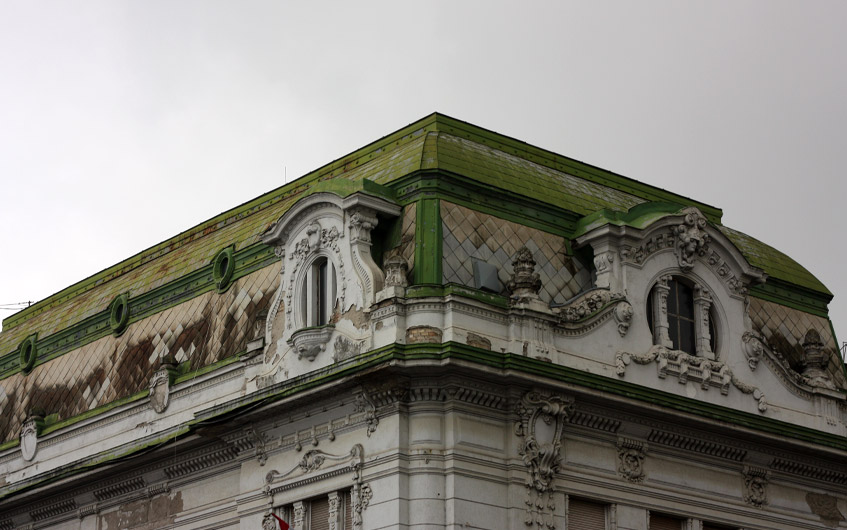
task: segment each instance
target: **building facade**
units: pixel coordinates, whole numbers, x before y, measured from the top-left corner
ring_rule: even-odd
[[[435,113],[274,191],[208,221],[66,289],[4,320],[0,341],[0,529],[231,529],[278,528],[274,513],[298,530],[412,528],[690,530],[847,528],[847,381],[826,307],[833,295],[801,265],[768,245],[721,224],[721,210]]]

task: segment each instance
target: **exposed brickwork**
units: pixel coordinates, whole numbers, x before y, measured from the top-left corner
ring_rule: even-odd
[[[415,326],[407,329],[406,334],[406,344],[427,343],[442,343],[442,331],[438,328],[427,326]]]
[[[486,338],[476,334],[468,332],[467,337],[467,344],[470,346],[479,348],[487,350],[491,350],[491,344],[490,340]]]

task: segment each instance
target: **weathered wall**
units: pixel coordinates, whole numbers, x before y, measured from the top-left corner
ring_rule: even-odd
[[[210,292],[133,324],[119,337],[107,336],[38,366],[28,375],[19,373],[0,381],[0,433],[4,442],[18,437],[21,425],[32,408],[39,407],[49,414],[58,414],[58,419],[63,420],[147,389],[149,379],[164,355],[173,354],[179,362],[189,361],[191,370],[200,368],[245,350],[247,341],[253,338],[253,324],[257,315],[269,305],[278,281],[279,262],[237,280],[224,294]]]
[[[568,256],[564,238],[445,201],[441,201],[441,211],[443,231],[443,279],[445,283],[452,282],[474,287],[473,260],[477,259],[497,266],[502,294],[508,294],[505,287],[513,271],[511,262],[520,247],[526,245],[533,254],[537,262],[537,269],[543,285],[539,294],[544,303],[562,303],[591,286],[590,272],[577,261]]]

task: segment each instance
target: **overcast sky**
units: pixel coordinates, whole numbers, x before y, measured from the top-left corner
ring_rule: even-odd
[[[610,2],[430,2],[89,1],[4,1],[0,2],[0,253],[0,304],[38,300],[211,217],[301,175],[432,112],[437,111],[722,208],[724,223],[773,245],[801,262],[836,294],[830,313],[840,340],[847,340],[847,275],[843,274],[847,103],[847,1]]]

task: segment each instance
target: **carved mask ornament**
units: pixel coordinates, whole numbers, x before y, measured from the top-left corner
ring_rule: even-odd
[[[707,220],[698,210],[691,208],[685,210],[683,222],[676,226],[672,227],[672,231],[676,238],[675,249],[680,268],[685,272],[691,269],[697,256],[705,255],[709,243],[711,238],[705,231]]]

